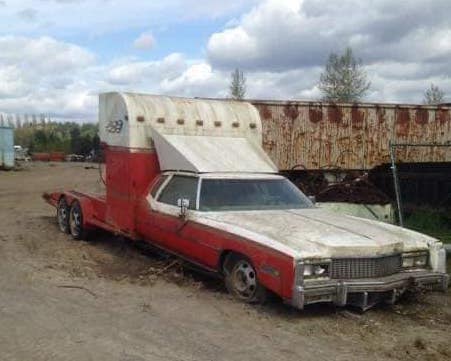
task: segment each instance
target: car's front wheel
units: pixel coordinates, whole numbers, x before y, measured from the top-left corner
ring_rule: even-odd
[[[248,303],[261,303],[265,302],[267,290],[258,281],[256,270],[250,260],[244,256],[236,254],[230,254],[225,258],[223,269],[225,276],[225,283],[228,290],[232,295],[238,299]]]

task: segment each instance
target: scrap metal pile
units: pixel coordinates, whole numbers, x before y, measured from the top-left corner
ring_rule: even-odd
[[[322,172],[297,171],[295,176],[291,173],[291,179],[305,194],[315,196],[317,201],[322,202],[343,202],[359,204],[387,204],[391,202],[389,197],[368,180],[368,174],[356,172],[344,172],[337,170],[338,171],[326,173]]]

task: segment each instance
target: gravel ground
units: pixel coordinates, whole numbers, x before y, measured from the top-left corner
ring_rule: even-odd
[[[404,298],[396,306],[379,306],[363,314],[349,308],[338,308],[328,305],[317,305],[298,312],[275,299],[262,306],[248,306],[235,301],[225,292],[221,282],[189,270],[179,261],[154,252],[147,247],[104,233],[99,233],[88,242],[78,242],[59,232],[55,220],[55,211],[41,199],[42,192],[61,189],[101,192],[97,169],[86,164],[61,164],[35,163],[15,172],[0,172],[0,360],[106,360],[110,361],[167,360],[444,360],[451,359],[451,294],[434,293]]]

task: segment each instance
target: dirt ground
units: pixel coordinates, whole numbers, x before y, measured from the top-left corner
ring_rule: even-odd
[[[189,270],[178,261],[126,240],[103,233],[96,234],[90,241],[74,241],[68,236],[59,232],[55,220],[55,211],[41,199],[42,192],[60,189],[74,189],[86,191],[101,191],[97,170],[86,164],[61,164],[35,163],[20,171],[0,172],[0,360],[100,360],[117,361],[166,360],[420,360],[451,360],[451,294],[436,293],[405,298],[395,306],[379,306],[363,314],[349,308],[338,308],[328,305],[317,305],[298,311],[282,304],[277,298],[262,306],[248,306],[234,300],[225,292],[221,282]]]

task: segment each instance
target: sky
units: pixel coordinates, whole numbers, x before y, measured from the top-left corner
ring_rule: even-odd
[[[238,66],[247,76],[247,98],[318,100],[321,96],[317,83],[329,54],[342,52],[349,45],[362,61],[372,85],[364,100],[374,102],[422,103],[425,89],[433,83],[445,92],[447,101],[451,101],[451,0],[418,0],[374,0],[370,2],[357,0],[176,0],[155,1],[121,0],[0,0],[0,112],[17,114],[44,113],[55,119],[75,121],[97,121],[98,94],[107,91],[131,91],[193,97],[226,97],[229,93],[230,73]]]

